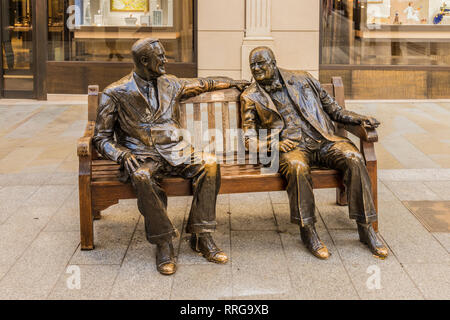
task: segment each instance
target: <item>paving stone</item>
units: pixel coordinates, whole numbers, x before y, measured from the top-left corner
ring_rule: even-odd
[[[188,204],[192,202],[192,197],[189,197],[185,196],[183,197],[168,197],[168,207],[177,208],[185,208]]]
[[[217,205],[219,205],[228,206],[229,208],[230,202],[230,195],[228,194],[219,194],[217,200]]]
[[[360,298],[354,288],[350,279],[342,264],[331,264],[323,263],[321,264],[314,264],[314,267],[310,264],[300,264],[290,267],[290,272],[292,280],[293,286],[296,290],[295,294],[295,298],[301,300],[320,300],[324,299],[329,300],[348,299],[355,300]]]
[[[78,172],[53,172],[50,177],[46,177],[48,178],[42,183],[45,185],[78,185]]]
[[[24,225],[9,224],[9,225],[4,224],[0,226],[0,265],[8,267],[12,266],[16,261],[23,253],[33,241],[41,231],[41,225],[32,224]]]
[[[286,191],[277,191],[275,192],[269,192],[269,195],[271,200],[273,204],[287,204],[289,203],[289,199]]]
[[[434,181],[424,182],[427,187],[429,188],[443,200],[450,200],[450,180],[448,181]]]
[[[273,231],[233,231],[231,235],[232,237],[232,250],[233,296],[243,299],[253,296],[270,296],[286,294],[290,294],[292,290],[289,274],[279,235]]]
[[[18,226],[31,225],[35,226],[40,229],[43,229],[47,224],[51,218],[56,212],[58,209],[57,207],[47,206],[35,206],[23,205],[17,209],[15,213],[10,216],[4,223],[6,225],[14,225]]]
[[[412,279],[423,294],[426,299],[440,299],[448,300],[450,296],[450,280],[449,276],[450,272],[450,263],[445,263],[443,264],[405,264],[404,267]]]
[[[447,251],[448,252],[450,253],[450,233],[441,233],[435,232],[437,233],[432,233],[433,235]]]
[[[75,190],[66,200],[61,207],[57,209],[55,213],[51,218],[44,230],[45,231],[80,231],[80,214],[79,209],[78,190]]]
[[[444,169],[390,169],[378,170],[378,178],[384,182],[387,181],[450,181],[450,169],[446,168]]]
[[[439,168],[440,166],[433,161],[425,154],[408,141],[405,137],[397,134],[392,134],[394,135],[384,136],[380,141],[383,147],[399,161],[403,165],[407,168]]]
[[[80,216],[79,209],[75,208],[68,208],[63,206],[57,210],[48,223],[45,228],[44,231],[50,232],[69,231],[79,232],[80,228]]]
[[[33,173],[10,173],[0,174],[0,186],[38,186],[44,183],[49,180],[49,172],[35,172]]]
[[[322,204],[335,205],[336,205],[336,189],[332,188],[327,188],[329,189],[314,189],[314,193],[316,205]]]
[[[61,275],[56,284],[49,297],[49,299],[63,300],[107,300],[111,292],[114,281],[116,278],[120,268],[120,265],[83,265],[79,266],[75,265],[69,265]],[[71,279],[75,274],[71,268],[79,268],[80,282],[80,288],[74,288]],[[69,281],[72,286],[67,285]]]
[[[4,186],[4,187],[0,189],[0,203],[14,201],[14,200],[19,201],[23,204],[26,200],[30,198],[38,189],[38,187],[36,186]]]
[[[111,207],[104,211],[100,220],[94,221],[94,240],[95,250],[83,251],[79,248],[71,260],[71,264],[83,265],[86,264],[120,264],[123,260],[125,254],[140,217],[138,212],[134,207],[124,206],[119,204]]]
[[[94,240],[95,250],[82,251],[79,247],[69,263],[79,265],[116,265],[122,263],[132,237],[134,230],[134,226],[124,226],[110,227],[94,226]]]
[[[230,194],[231,230],[277,230],[272,207],[268,193],[264,192],[264,193]]]
[[[347,263],[345,266],[360,297],[365,300],[414,300],[423,299],[423,296],[403,268],[398,262],[386,264],[379,261],[379,262],[372,264]],[[380,276],[379,283],[375,279],[378,274]]]
[[[4,265],[0,265],[0,280],[4,277],[10,268],[9,266]]]
[[[232,297],[232,280],[231,263],[224,265],[210,263],[207,265],[179,265],[177,272],[175,275],[172,290],[171,299],[178,300],[218,300],[231,299]]]
[[[60,232],[52,233],[43,232],[39,236],[20,258],[14,266],[0,281],[0,299],[44,299],[48,296],[60,275],[64,270],[71,256],[78,245],[79,233]]]
[[[75,190],[75,186],[57,186],[51,185],[53,186],[41,186],[25,203],[26,205],[31,206],[35,206],[60,207],[70,194]]]
[[[382,217],[382,224],[380,224],[381,234],[394,254],[399,259],[401,263],[440,263],[450,261],[449,257],[446,250],[442,246],[422,225],[406,207],[399,201],[392,201],[388,202],[379,202],[380,217]]]
[[[17,212],[24,202],[20,200],[11,200],[9,201],[4,201],[0,202],[0,225],[6,222],[13,214]]]
[[[273,294],[269,293],[265,294],[245,295],[245,297],[237,296],[233,297],[232,300],[244,300],[242,299],[249,300],[256,300],[254,301],[261,300],[298,300],[298,298],[296,298],[296,293],[293,289],[280,294]]]
[[[435,200],[440,200],[440,197],[436,194],[422,182],[400,181],[385,181],[384,183],[398,198],[398,199],[403,201],[408,200],[412,201]]]
[[[357,226],[355,221],[349,218],[348,206],[341,206],[335,204],[331,205],[320,205],[318,210],[326,225],[330,229],[349,229],[356,230]]]
[[[378,180],[378,201],[394,201],[398,200],[397,196],[380,180]]]
[[[170,298],[171,289],[174,278],[162,275],[157,271],[155,263],[156,247],[148,243],[144,234],[140,232],[136,232],[133,238],[111,292],[110,299],[132,299],[155,300],[166,300]]]

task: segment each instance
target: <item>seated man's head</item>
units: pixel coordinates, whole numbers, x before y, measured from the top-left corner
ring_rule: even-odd
[[[131,50],[133,59],[135,66],[135,70],[138,75],[148,80],[152,78],[158,77],[166,73],[165,66],[167,60],[165,56],[165,51],[162,45],[159,40],[150,38],[142,39],[134,43]]]
[[[256,81],[261,83],[268,82],[274,79],[277,69],[275,57],[273,52],[270,48],[266,47],[257,47],[251,51],[249,58],[250,66],[251,71],[253,76]]]

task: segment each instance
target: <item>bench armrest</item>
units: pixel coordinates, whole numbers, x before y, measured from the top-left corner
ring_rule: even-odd
[[[378,135],[376,130],[377,129],[364,127],[363,125],[354,125],[346,124],[342,126],[345,130],[353,134],[359,138],[363,141],[368,142],[377,142],[378,140]]]
[[[77,151],[78,157],[91,157],[92,155],[92,139],[94,132],[95,122],[93,121],[89,121],[86,127],[83,137],[79,138],[77,146]]]

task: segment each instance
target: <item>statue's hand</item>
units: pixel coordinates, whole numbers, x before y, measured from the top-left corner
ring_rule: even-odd
[[[122,167],[130,174],[134,173],[140,166],[140,164],[134,155],[130,153],[128,153],[123,157],[122,162]]]
[[[244,80],[234,80],[232,81],[231,82],[231,86],[236,88],[240,91],[243,92],[251,83],[251,82]]]
[[[376,119],[372,117],[362,117],[361,122],[362,125],[367,128],[377,128],[380,124],[380,122]]]
[[[288,139],[285,140],[281,141],[280,140],[279,146],[279,150],[283,152],[288,152],[292,150],[296,147],[296,144],[292,141]]]

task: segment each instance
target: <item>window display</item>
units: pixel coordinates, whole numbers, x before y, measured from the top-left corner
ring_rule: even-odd
[[[367,22],[368,26],[377,24],[384,25],[436,25],[441,24],[446,25],[450,25],[450,6],[443,0],[384,0],[367,0]]]
[[[49,12],[49,39],[50,44],[49,61],[132,61],[129,49],[135,41],[142,38],[151,37],[160,39],[166,49],[169,62],[193,62],[193,0],[67,0],[48,0]],[[56,24],[62,25],[58,30],[54,28]]]
[[[344,79],[348,96],[370,98],[378,96],[367,92],[377,92],[379,96],[408,98],[447,97],[449,93],[448,84],[450,80],[450,0],[322,0],[321,34],[320,75],[324,81],[329,81],[329,76],[341,75]],[[423,87],[422,93],[408,92],[408,88]],[[399,90],[389,91],[387,84],[400,85]],[[371,84],[375,85],[372,91],[365,88]]]
[[[323,5],[322,34],[322,50],[321,63],[329,65],[336,64],[363,65],[450,65],[450,0],[322,0]]]
[[[146,26],[173,27],[174,5],[174,0],[85,0],[78,3],[82,7],[83,17],[81,25],[84,26]]]

